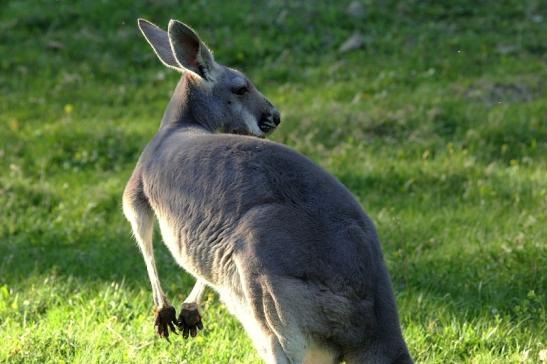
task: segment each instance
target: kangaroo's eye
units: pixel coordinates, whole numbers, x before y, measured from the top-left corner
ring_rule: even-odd
[[[247,87],[248,86],[238,86],[240,87],[233,88],[232,91],[234,94],[239,95],[243,95],[249,91]]]

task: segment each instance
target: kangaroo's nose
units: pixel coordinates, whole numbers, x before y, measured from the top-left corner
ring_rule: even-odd
[[[258,125],[261,130],[265,133],[269,133],[273,131],[280,123],[280,115],[278,111],[274,108],[272,108],[266,112],[262,114],[258,122]]]
[[[276,110],[278,109],[273,109],[272,114],[273,121],[277,127],[279,125],[281,121],[280,117],[280,113]]]

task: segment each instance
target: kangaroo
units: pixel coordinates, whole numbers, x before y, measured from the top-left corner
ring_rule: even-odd
[[[123,211],[129,221],[143,256],[151,284],[156,312],[154,325],[159,336],[169,339],[169,332],[182,331],[183,337],[194,336],[203,328],[199,311],[201,297],[206,285],[216,291],[227,308],[241,323],[263,360],[268,363],[413,363],[401,332],[394,296],[374,225],[348,190],[334,178],[307,158],[284,146],[264,139],[280,122],[280,113],[241,72],[216,63],[210,51],[190,27],[175,20],[170,20],[167,32],[143,19],[138,19],[139,28],[163,64],[182,73],[156,134],[141,155],[123,193]],[[158,220],[162,238],[178,264],[196,278],[196,284],[181,306],[179,317],[162,290],[153,255],[152,236],[154,217]]]

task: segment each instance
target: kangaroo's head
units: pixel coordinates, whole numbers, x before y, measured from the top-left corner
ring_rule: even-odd
[[[243,73],[220,64],[216,63],[210,51],[190,27],[176,20],[170,20],[167,32],[143,19],[139,19],[138,24],[141,31],[163,64],[183,74],[164,117],[164,122],[178,122],[182,120],[200,125],[210,131],[258,136],[263,137],[274,130],[280,122],[280,115],[274,106],[263,96]]]

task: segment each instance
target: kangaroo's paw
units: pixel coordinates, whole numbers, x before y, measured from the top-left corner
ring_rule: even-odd
[[[169,342],[169,329],[172,333],[177,334],[175,326],[177,322],[176,317],[176,312],[173,306],[167,306],[160,309],[156,309],[155,316],[155,320],[154,325],[156,333],[161,337],[167,339]]]
[[[201,319],[201,317],[199,313],[197,304],[193,303],[183,303],[181,307],[181,311],[178,318],[178,327],[182,334],[184,338],[188,338],[189,334],[193,337],[197,336],[197,331],[203,329],[203,325]]]

